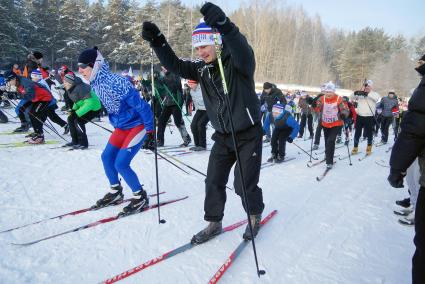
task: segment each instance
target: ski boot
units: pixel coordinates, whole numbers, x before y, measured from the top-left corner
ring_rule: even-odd
[[[266,137],[263,141],[263,143],[270,143],[271,142],[270,138],[266,136]]]
[[[277,155],[273,153],[272,152],[272,156],[266,161],[270,163],[274,162],[277,157]]]
[[[119,204],[123,201],[122,186],[120,185],[114,185],[116,186],[111,186],[111,190],[101,199],[100,198],[92,208],[93,209],[97,209],[111,205],[114,205]]]
[[[131,200],[130,204],[123,208],[122,212],[118,215],[121,216],[128,215],[140,212],[144,210],[145,208],[149,207],[149,200],[148,198],[145,190],[141,189],[141,190],[137,192],[133,192],[133,197]]]
[[[26,135],[25,134],[25,138],[32,138],[38,135],[36,134],[38,133],[32,132],[30,133]]]
[[[16,133],[20,133],[27,132],[29,129],[29,125],[25,123],[22,123],[20,127],[17,128],[12,132]]]
[[[191,242],[193,244],[200,244],[205,242],[213,238],[218,235],[222,232],[222,222],[220,221],[218,222],[209,222],[209,224],[206,228],[202,230],[192,237]]]
[[[28,139],[27,142],[30,144],[43,144],[45,143],[44,136],[43,134],[36,134],[35,136]]]
[[[353,147],[352,152],[351,150],[351,155],[355,155],[358,154],[358,147]]]
[[[315,144],[314,143],[312,150],[318,150],[319,149],[319,145]]]
[[[256,237],[260,228],[261,216],[261,214],[257,214],[259,215],[250,215],[250,217],[249,219],[251,223],[253,236],[252,237],[250,229],[249,227],[249,223],[246,227],[246,229],[243,235],[243,239],[248,241],[251,240]]]
[[[406,198],[402,200],[397,200],[395,203],[399,206],[406,208],[410,207],[410,198],[408,198],[410,197]]]
[[[341,136],[337,136],[336,142],[337,144],[341,144],[342,142],[342,137]]]
[[[371,155],[372,151],[372,145],[368,145],[366,151],[366,155]]]
[[[329,170],[333,168],[333,164],[327,164],[326,166],[326,170],[327,169]]]
[[[278,155],[275,160],[275,163],[282,163],[284,160],[284,156],[280,155]]]
[[[187,135],[184,140],[184,142],[179,146],[182,147],[187,147],[191,142],[191,137],[188,135]]]

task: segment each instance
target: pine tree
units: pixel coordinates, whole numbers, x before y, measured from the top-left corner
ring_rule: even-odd
[[[2,15],[0,18],[0,57],[1,59],[0,64],[12,63],[13,62],[18,62],[20,58],[24,57],[26,53],[26,50],[21,41],[17,33],[18,30],[16,28],[20,24],[18,20],[20,19],[18,16],[22,10],[20,7],[15,6],[15,1],[11,0],[0,0],[0,15]]]
[[[85,18],[87,11],[87,4],[82,0],[69,0],[64,2],[60,10],[60,15],[59,28],[61,32],[60,39],[58,40],[62,48],[58,49],[58,57],[57,61],[60,62],[69,63],[71,68],[72,68],[81,50],[87,47],[86,40],[88,36],[88,29]]]
[[[95,2],[89,7],[87,23],[88,23],[88,34],[87,43],[89,47],[97,46],[101,49],[103,45],[103,41],[102,36],[104,28],[106,25],[106,21],[105,16],[106,10],[104,6],[103,0],[100,0]]]

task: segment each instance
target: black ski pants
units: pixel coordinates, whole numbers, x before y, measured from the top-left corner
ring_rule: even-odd
[[[172,105],[174,106],[168,106],[164,107],[158,120],[158,126],[157,139],[161,141],[164,141],[164,134],[166,127],[168,121],[171,115],[173,115],[174,122],[177,128],[184,126],[184,123],[182,115],[180,108],[176,105]]]
[[[30,109],[33,105],[34,104],[30,101],[29,101],[24,104],[18,109],[18,116],[20,120],[22,125],[23,125],[27,124],[27,117],[25,113],[26,113],[27,109]],[[31,122],[31,119],[30,120]]]
[[[421,186],[420,188],[415,211],[415,233],[414,242],[416,249],[414,255],[412,259],[412,284],[420,284],[424,283],[425,277],[425,187]]]
[[[318,120],[318,126],[317,124],[314,140],[314,144],[316,145],[320,145],[320,141],[322,129],[323,128],[322,126],[321,119]]]
[[[212,137],[215,142],[211,150],[208,165],[206,181],[206,193],[204,205],[204,209],[205,213],[204,220],[216,222],[223,220],[226,197],[226,186],[230,172],[236,161],[235,150],[231,134],[223,134],[215,132]],[[244,180],[246,187],[246,196],[249,204],[250,214],[254,215],[261,214],[264,208],[262,189],[258,187],[262,155],[262,128],[259,123],[245,130],[235,134],[238,144],[238,149]],[[235,191],[241,198],[244,209],[248,210],[242,196],[242,183],[238,166],[236,163],[234,173],[234,185]]]
[[[273,131],[271,141],[271,149],[272,147],[271,153],[274,155],[280,155],[281,157],[285,157],[286,147],[286,142],[292,131],[292,128],[287,127],[282,129],[275,128]]]
[[[49,106],[46,111],[47,111],[47,115],[50,120],[55,123],[61,127],[63,127],[67,124],[66,123],[61,117],[59,117],[55,111],[58,108],[56,104],[53,106]]]
[[[310,136],[313,136],[313,118],[312,114],[302,114],[301,117],[300,129],[299,133],[299,137],[303,137],[304,131],[304,127],[305,129],[306,123],[307,123]]]
[[[335,146],[336,138],[342,127],[343,126],[336,126],[338,127],[326,128],[328,127],[323,127],[325,143],[325,147],[326,163],[328,165],[333,163],[335,148]]]
[[[195,114],[191,123],[191,130],[193,135],[195,146],[198,146],[206,148],[206,127],[209,121],[209,119],[206,110],[197,110]]]
[[[43,134],[43,125],[47,118],[48,106],[49,102],[40,101],[38,102],[34,102],[30,111],[30,119],[35,133],[39,134]]]
[[[381,132],[381,138],[383,142],[388,142],[389,130],[389,128],[393,121],[393,117],[392,116],[390,117],[382,117],[381,120],[380,124]]]
[[[70,133],[72,139],[72,143],[77,144],[88,147],[88,140],[86,132],[85,124],[87,123],[94,118],[99,116],[99,111],[90,111],[80,117],[77,116],[75,112],[71,112],[71,115],[68,116],[68,122]]]
[[[374,117],[372,116],[362,116],[358,115],[357,117],[355,129],[354,142],[354,147],[358,147],[359,142],[362,134],[362,129],[364,132],[364,136],[366,136],[367,140],[367,145],[372,145],[373,141],[373,135]]]

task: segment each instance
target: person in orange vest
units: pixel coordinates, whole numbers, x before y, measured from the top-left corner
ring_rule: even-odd
[[[344,100],[339,96],[335,93],[336,87],[331,81],[325,84],[323,91],[325,95],[319,98],[313,106],[315,111],[321,114],[321,121],[323,129],[325,141],[325,146],[326,164],[328,169],[332,168],[334,163],[333,158],[334,158],[335,146],[336,138],[340,130],[344,124],[344,119],[349,116],[349,110],[348,106]]]
[[[31,79],[31,74],[33,70],[38,69],[39,69],[42,74],[43,79],[48,78],[49,76],[48,72],[42,66],[43,59],[43,55],[41,52],[35,51],[33,52],[32,52],[27,56],[27,60],[26,64],[24,68],[23,75],[21,76]]]

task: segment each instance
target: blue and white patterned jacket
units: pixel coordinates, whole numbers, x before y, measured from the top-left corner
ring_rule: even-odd
[[[125,129],[130,129],[142,124],[144,124],[146,131],[153,131],[153,115],[150,106],[143,100],[141,98],[138,92],[130,82],[128,79],[110,72],[108,62],[107,64],[106,60],[96,75],[95,79],[90,84],[91,86],[108,112],[110,122],[114,128]]]

